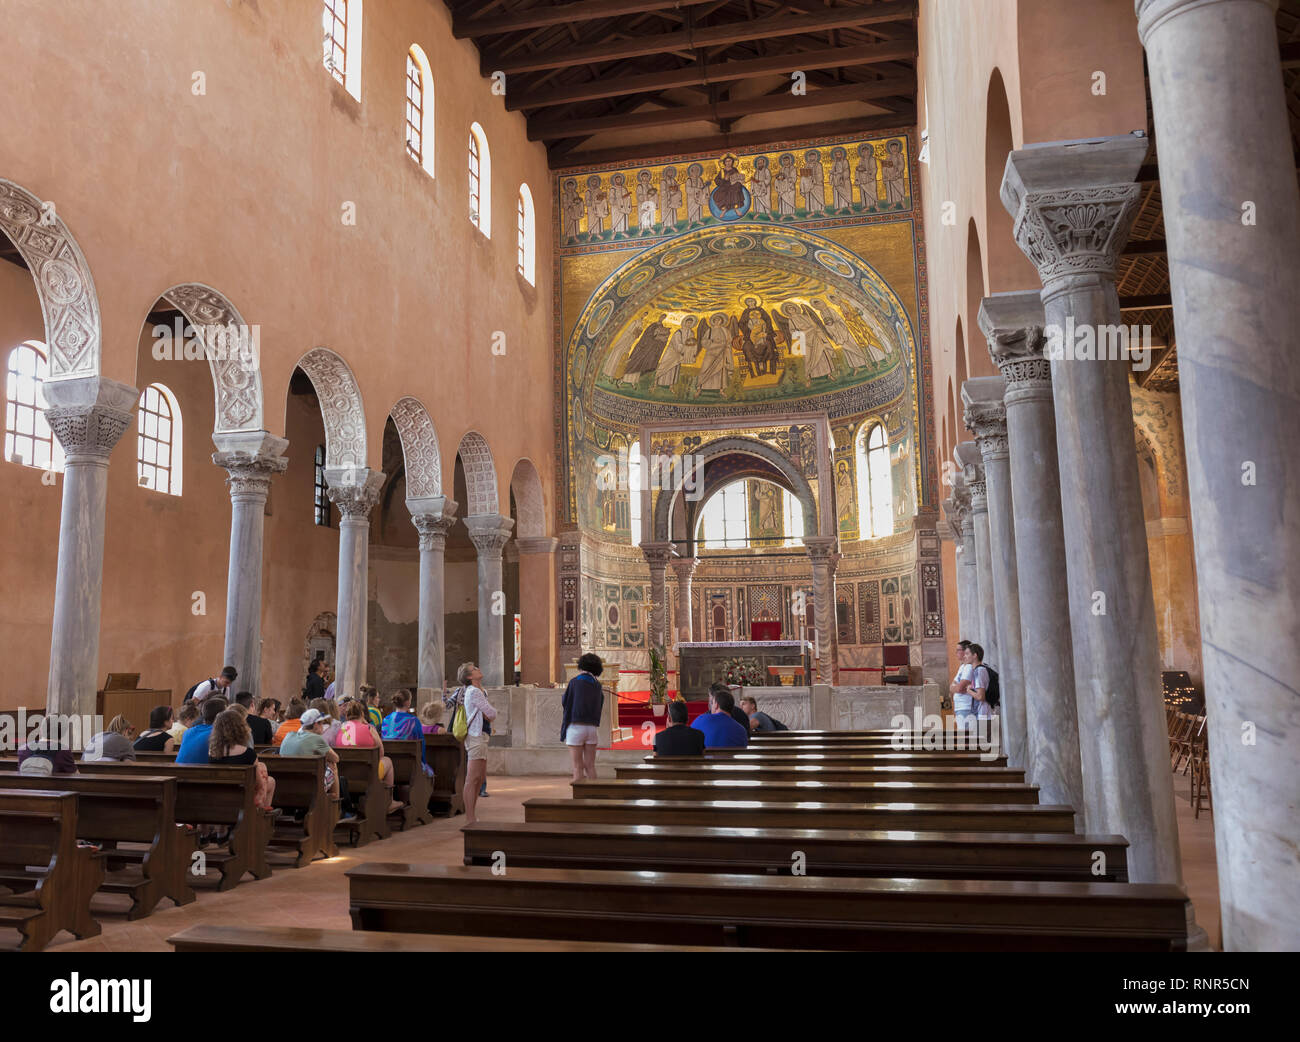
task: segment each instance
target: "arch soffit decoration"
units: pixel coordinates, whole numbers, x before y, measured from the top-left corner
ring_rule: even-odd
[[[342,358],[328,348],[317,347],[306,354],[296,363],[308,376],[319,399],[326,436],[326,467],[359,468],[367,466],[365,414],[359,386],[351,370]]]
[[[81,249],[64,223],[34,194],[10,181],[0,178],[0,227],[15,245],[33,275],[45,322],[45,343],[49,353],[49,380],[99,375],[101,364],[101,322],[98,302],[90,270]]]
[[[756,440],[742,437],[722,438],[703,447],[697,453],[706,469],[711,460],[734,453],[757,457],[774,466],[789,482],[787,490],[799,500],[803,509],[805,534],[819,533],[816,501],[807,479],[778,451]],[[669,537],[669,520],[682,489],[678,487],[661,492],[655,505],[653,531],[654,541],[666,541]]]
[[[220,292],[202,283],[184,283],[168,289],[159,297],[177,308],[191,325],[201,330],[234,330],[234,336],[225,335],[215,339],[215,343],[227,348],[226,352],[210,351],[208,357],[215,391],[215,414],[214,433],[264,430],[264,404],[260,364],[260,345],[255,338],[249,343],[250,328],[232,303]],[[204,334],[204,344],[214,345],[212,334]]]
[[[441,456],[437,435],[430,416],[421,402],[413,397],[407,396],[398,400],[389,413],[397,430],[402,447],[406,481],[406,495],[411,498],[435,497],[442,494]]]
[[[517,516],[516,533],[519,537],[530,538],[545,536],[545,508],[543,487],[535,465],[526,457],[521,457],[515,464],[512,474],[510,487],[514,497]]]
[[[463,435],[457,451],[464,469],[467,495],[467,515],[499,514],[499,507],[497,475],[492,455],[485,438],[477,432],[472,430]]]

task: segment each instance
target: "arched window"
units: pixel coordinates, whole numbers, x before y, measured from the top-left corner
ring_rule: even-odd
[[[471,125],[468,145],[469,209],[471,221],[486,237],[490,238],[491,192],[491,166],[490,153],[486,136],[480,125],[476,122]]]
[[[62,447],[53,436],[40,403],[39,387],[48,377],[48,360],[38,341],[28,341],[14,348],[7,357],[6,410],[4,460],[44,470],[62,471],[64,462]]]
[[[137,458],[138,484],[142,487],[172,495],[181,495],[182,463],[181,412],[173,393],[164,385],[156,383],[146,387],[139,400],[137,415]]]
[[[639,546],[641,531],[641,463],[640,440],[633,442],[629,450],[627,471],[628,479],[630,541],[632,546]]]
[[[535,285],[535,219],[533,199],[528,185],[525,183],[520,186],[517,208],[517,270],[531,285]]]
[[[323,65],[333,76],[356,100],[360,101],[361,85],[361,62],[362,0],[323,0],[322,15],[323,43]]]
[[[406,64],[406,95],[405,118],[406,147],[408,155],[430,175],[434,176],[433,153],[433,101],[432,75],[429,62],[423,50],[417,45],[413,45],[408,52]]]
[[[331,522],[330,503],[327,493],[327,484],[325,476],[325,445],[318,445],[315,451],[314,464],[314,495],[315,525],[329,527]]]
[[[860,539],[879,538],[893,533],[892,500],[892,484],[888,443],[883,425],[877,422],[868,429],[865,423],[859,430],[855,440]]]
[[[746,483],[742,480],[727,485],[710,497],[701,513],[697,537],[700,549],[716,549],[745,547],[749,541]]]

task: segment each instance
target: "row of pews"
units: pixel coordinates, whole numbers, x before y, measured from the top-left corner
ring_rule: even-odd
[[[896,751],[889,732],[789,732],[754,737],[749,749],[694,758],[647,757],[645,763],[616,768],[616,779],[575,783],[572,800],[529,799],[520,823],[479,823],[466,829],[463,866],[369,863],[348,871],[353,926],[352,949],[400,934],[406,946],[426,934],[426,950],[449,948],[449,937],[505,948],[520,944],[617,944],[784,949],[977,951],[994,950],[1172,951],[1187,949],[1190,904],[1181,888],[1128,882],[1124,837],[1077,835],[1073,807],[1043,805],[1022,772],[976,751]]]
[[[138,753],[136,762],[79,762],[77,775],[20,776],[16,758],[0,759],[0,926],[19,931],[19,950],[41,950],[63,929],[80,938],[99,935],[101,928],[90,907],[97,892],[128,896],[127,919],[149,916],[164,898],[180,906],[194,901],[201,881],[223,892],[245,880],[267,878],[275,867],[302,867],[316,858],[336,856],[340,840],[357,847],[431,821],[434,814],[463,812],[465,749],[449,735],[428,736],[424,756],[436,772],[432,783],[422,769],[419,741],[385,741],[385,752],[393,762],[396,797],[404,806],[389,814],[389,790],[380,781],[377,749],[339,749],[340,765],[358,813],[341,817],[339,802],[324,791],[324,759],[279,756],[275,747],[259,748],[259,756],[276,783],[273,812],[256,807],[254,766],[176,765],[173,753]],[[222,842],[200,847],[200,829],[221,829]]]

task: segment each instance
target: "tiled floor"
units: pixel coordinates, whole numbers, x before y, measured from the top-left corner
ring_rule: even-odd
[[[52,951],[170,951],[165,939],[194,923],[295,926],[350,929],[346,869],[367,861],[462,863],[461,816],[453,820],[436,819],[433,823],[358,849],[342,848],[339,857],[300,869],[278,869],[266,880],[245,882],[228,892],[204,891],[189,905],[178,909],[166,901],[149,917],[128,923],[120,912],[122,899],[111,897],[95,898],[104,931],[99,937],[53,945]],[[1174,784],[1186,885],[1197,910],[1197,921],[1206,929],[1215,948],[1219,947],[1219,906],[1212,817],[1203,810],[1199,819],[1194,819],[1188,798],[1188,778],[1175,775]],[[490,779],[491,797],[480,802],[480,818],[490,821],[520,821],[523,801],[538,796],[564,797],[570,794],[567,779],[555,777],[498,777]]]

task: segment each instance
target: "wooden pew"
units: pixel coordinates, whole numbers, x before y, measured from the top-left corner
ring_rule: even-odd
[[[81,775],[138,777],[165,775],[177,778],[176,819],[182,823],[226,826],[231,830],[227,851],[204,851],[205,859],[220,868],[219,890],[227,890],[238,884],[246,872],[259,880],[272,874],[265,855],[272,830],[273,814],[257,808],[254,802],[255,770],[253,766],[176,765],[158,757],[140,762],[93,761],[77,763]],[[17,760],[0,758],[0,785],[6,773],[17,773]]]
[[[347,953],[400,952],[758,952],[766,949],[747,949],[614,943],[537,941],[529,939],[466,937],[444,935],[287,927],[264,927],[200,924],[167,938],[177,952],[253,952],[308,953],[324,951]]]
[[[713,749],[706,752],[703,757],[660,757],[653,754],[646,757],[647,762],[706,762],[713,761],[767,764],[820,764],[828,766],[982,766],[1005,767],[1007,763],[1005,755],[984,759],[982,754],[962,751],[950,752],[801,752],[797,751],[757,752],[746,750]]]
[[[1059,833],[1035,834],[958,832],[903,832],[797,828],[713,828],[693,826],[598,825],[567,822],[480,822],[463,829],[466,865],[492,865],[497,852],[504,852],[506,872],[516,867],[577,868],[792,875],[798,869],[801,874],[863,877],[1052,879],[1081,881],[1127,881],[1126,840],[1117,836],[1087,836]]]
[[[127,895],[133,900],[127,915],[129,921],[149,915],[164,896],[179,906],[196,900],[188,876],[192,856],[197,848],[196,836],[177,823],[176,808],[177,779],[169,776],[114,777],[79,775],[30,778],[11,773],[0,779],[6,790],[47,791],[54,779],[62,790],[78,793],[77,839],[102,846],[106,870],[100,891]],[[109,847],[122,842],[143,844],[146,849],[119,853]],[[0,882],[8,882],[20,876],[0,870]],[[139,867],[124,870],[125,864]]]
[[[379,749],[374,748],[339,748],[335,750],[339,757],[338,769],[347,782],[349,796],[357,808],[357,816],[339,822],[337,829],[351,832],[353,846],[365,845],[373,839],[386,839],[393,833],[388,817],[390,791],[379,778]]]
[[[0,867],[23,872],[29,866],[46,866],[39,877],[5,886],[0,894],[0,926],[15,929],[20,933],[19,951],[42,951],[61,930],[67,930],[79,939],[101,934],[101,927],[91,914],[90,901],[103,882],[104,860],[98,852],[77,844],[78,796],[73,792],[56,790],[21,790],[0,787]],[[41,779],[56,786],[58,777]]]
[[[467,758],[464,744],[446,732],[425,736],[425,761],[434,772],[433,791],[428,804],[431,811],[437,811],[453,817],[464,812],[464,787],[467,768]]]
[[[1189,903],[1182,889],[1164,885],[1047,881],[882,879],[510,868],[502,876],[485,867],[370,863],[349,870],[350,910],[355,929],[548,939],[864,950],[988,951],[993,950],[1186,951]]]
[[[271,848],[291,849],[295,852],[293,867],[302,867],[318,857],[331,858],[338,854],[334,836],[339,816],[339,800],[326,792],[324,786],[325,761],[323,757],[280,757],[273,749],[260,751],[259,756],[276,784],[273,803],[283,814],[275,823],[270,843]]]
[[[754,800],[705,801],[646,799],[566,799],[533,798],[524,802],[525,822],[560,821],[606,824],[687,825],[718,827],[742,827],[805,828],[814,820],[818,828],[877,830],[958,831],[1046,833],[1073,833],[1074,813],[1070,806],[1040,805],[954,805],[889,803],[859,804],[817,802],[783,803]]]
[[[614,765],[615,774],[618,779],[652,778],[670,780],[689,780],[746,778],[777,781],[812,780],[836,782],[870,781],[965,782],[993,782],[1024,783],[1024,769],[989,767],[940,766],[862,766],[842,767],[792,763],[788,764],[732,763],[721,761],[705,761],[698,758],[682,757],[678,758],[662,758],[642,764]]]
[[[392,816],[401,831],[433,820],[429,805],[434,790],[433,783],[423,771],[420,742],[416,740],[384,739],[384,752],[392,760],[395,780],[394,798],[403,801],[406,805]]]
[[[769,802],[877,803],[1002,804],[1038,804],[1038,787],[1024,783],[980,782],[947,783],[898,781],[847,782],[803,781],[773,781],[754,779],[661,780],[656,778],[582,780],[571,784],[574,798],[631,800],[641,798],[708,801],[736,799],[758,799]]]

